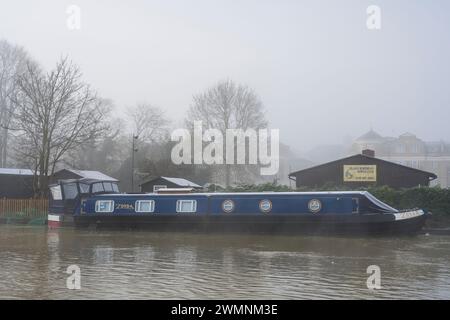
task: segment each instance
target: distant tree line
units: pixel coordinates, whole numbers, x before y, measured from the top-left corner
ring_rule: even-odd
[[[119,118],[112,101],[99,95],[93,87],[84,81],[82,71],[67,57],[60,58],[52,69],[46,71],[21,47],[0,39],[0,167],[30,168],[35,172],[34,187],[37,196],[46,196],[48,177],[61,167],[88,170],[98,170],[118,178],[124,191],[136,190],[139,182],[153,176],[176,176],[190,179],[199,184],[210,182],[223,186],[229,186],[244,182],[258,183],[270,180],[259,175],[258,165],[174,165],[170,157],[174,143],[169,139],[173,124],[162,109],[144,101],[125,109],[126,117]],[[228,80],[219,82],[203,92],[195,95],[185,117],[185,124],[188,129],[194,121],[202,121],[205,128],[214,128],[223,132],[227,129],[257,129],[267,127],[263,105],[257,94],[251,88]],[[131,175],[135,177],[135,186],[131,186]],[[135,149],[131,150],[133,138],[135,142]]]

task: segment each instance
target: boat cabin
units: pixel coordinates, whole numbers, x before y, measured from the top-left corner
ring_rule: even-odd
[[[296,192],[276,193],[203,193],[121,194],[117,195],[109,194],[92,196],[81,204],[79,213],[83,215],[98,216],[110,215],[117,216],[135,216],[153,214],[158,216],[167,215],[172,215],[176,216],[182,214],[205,216],[224,215],[230,216],[243,215],[295,215],[302,214],[325,215],[336,214],[340,215],[384,213],[391,213],[397,210],[380,201],[367,192],[317,192],[313,193],[303,192]]]
[[[120,193],[117,183],[113,181],[105,181],[93,179],[70,179],[68,180],[60,180],[56,183],[49,186],[50,191],[49,200],[49,213],[54,214],[73,214],[78,208],[81,202],[81,200],[89,198],[93,196],[104,194],[116,194]]]

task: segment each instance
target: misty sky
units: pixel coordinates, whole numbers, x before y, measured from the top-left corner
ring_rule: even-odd
[[[46,68],[51,68],[61,55],[68,55],[83,71],[85,80],[98,90],[101,96],[112,99],[119,111],[135,103],[145,101],[165,109],[170,118],[181,121],[194,95],[221,80],[228,78],[249,85],[259,94],[266,108],[271,127],[280,129],[281,139],[298,151],[319,144],[341,144],[346,137],[356,138],[371,127],[383,135],[397,135],[409,131],[426,140],[450,140],[450,1],[425,1],[335,1],[284,1],[250,0],[234,1],[192,0],[66,1],[46,1],[0,0],[0,37],[22,46]],[[372,3],[382,7],[382,28],[378,32],[366,28],[366,7]],[[66,26],[67,8],[71,3],[81,7],[81,30],[69,30]]]

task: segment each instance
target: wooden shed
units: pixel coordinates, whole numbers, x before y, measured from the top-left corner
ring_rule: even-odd
[[[17,199],[30,198],[34,196],[33,184],[34,174],[32,170],[27,169],[5,168],[0,168],[0,198],[13,198]]]
[[[388,186],[394,188],[409,188],[419,186],[429,186],[429,182],[437,178],[435,174],[396,163],[376,158],[372,150],[364,150],[362,154],[358,154],[295,172],[289,174],[289,179],[296,181],[296,187],[319,187],[330,184],[332,185],[352,187],[356,188],[376,185],[381,186]]]

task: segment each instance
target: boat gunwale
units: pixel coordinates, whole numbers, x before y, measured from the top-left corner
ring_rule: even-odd
[[[307,196],[318,195],[364,195],[371,194],[367,191],[330,191],[308,192],[274,192],[266,191],[264,192],[213,192],[208,192],[202,193],[198,192],[188,193],[104,193],[100,194],[92,195],[92,197],[115,196],[136,197],[143,196],[189,196],[203,196],[210,197],[208,196],[245,195],[303,195]]]

